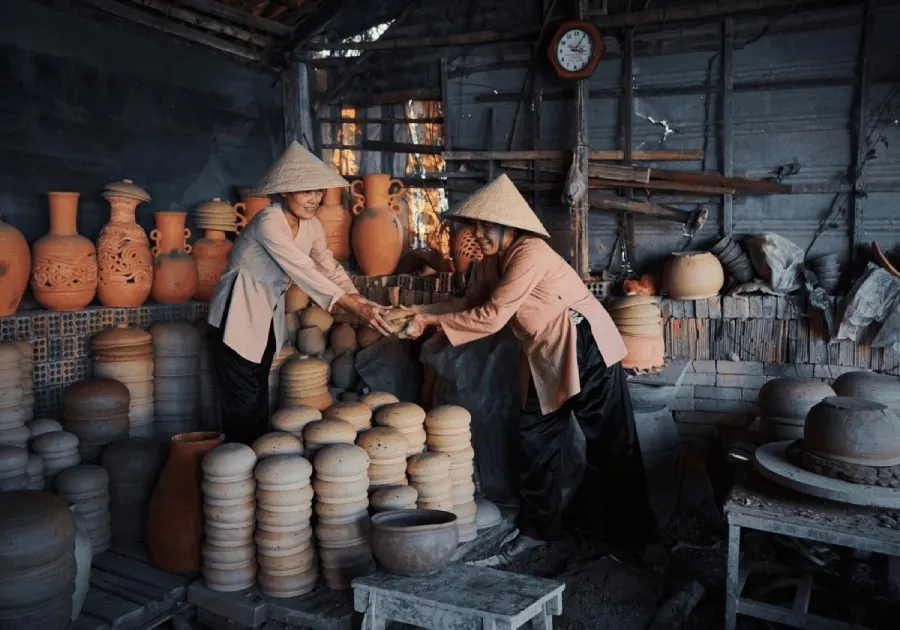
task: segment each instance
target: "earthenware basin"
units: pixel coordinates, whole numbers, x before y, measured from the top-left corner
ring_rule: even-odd
[[[377,514],[372,517],[372,527],[371,542],[372,550],[380,565],[388,572],[408,576],[420,576],[434,574],[448,565],[458,543],[457,518],[454,513],[430,510],[392,510]]]
[[[663,290],[672,298],[684,300],[691,300],[704,299],[718,295],[719,291],[724,283],[724,270],[718,259],[712,254],[708,252],[676,252],[671,255],[664,266],[662,282]]]
[[[757,403],[761,416],[777,417],[786,419],[793,418],[798,426],[802,425],[808,413],[813,406],[827,397],[835,395],[835,391],[827,384],[817,379],[783,378],[778,378],[764,384],[757,395]]]
[[[832,387],[837,395],[854,397],[881,403],[896,413],[900,413],[900,377],[875,373],[858,371],[844,373],[835,380]]]
[[[881,403],[843,396],[834,396],[825,399],[813,407],[808,414],[804,430],[804,448],[829,459],[872,466],[892,466],[900,463],[900,418]]]

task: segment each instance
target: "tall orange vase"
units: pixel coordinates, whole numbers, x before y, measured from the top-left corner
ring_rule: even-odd
[[[357,263],[366,276],[382,276],[394,273],[402,252],[406,231],[402,224],[400,217],[401,206],[400,201],[405,190],[400,180],[392,179],[386,174],[364,175],[362,180],[355,180],[351,187],[354,200],[352,211],[355,217],[351,233],[351,246]],[[397,185],[397,190],[390,192]]]
[[[193,247],[192,254],[197,264],[198,282],[195,298],[204,301],[209,301],[212,297],[219,279],[228,263],[229,255],[233,247],[232,242],[227,239],[224,231],[208,229],[204,232],[204,237],[196,242]]]
[[[224,442],[224,436],[214,432],[195,432],[174,435],[171,439],[169,457],[151,498],[148,515],[146,539],[147,552],[152,564],[165,571],[187,573],[200,571],[204,519],[202,508],[203,501],[201,461],[206,454]]]
[[[28,245],[22,233],[10,224],[4,222],[0,215],[0,316],[9,316],[15,314],[27,287],[31,266],[31,258]]]
[[[149,296],[152,284],[153,260],[148,239],[142,227],[136,223],[136,208],[143,200],[149,200],[149,194],[128,180],[119,183],[108,185],[104,195],[110,205],[111,212],[110,220],[102,229],[97,242],[99,277],[97,297],[105,307],[137,307],[142,305]]]
[[[190,299],[196,293],[198,281],[197,266],[195,260],[189,255],[192,248],[186,243],[191,231],[185,227],[186,212],[160,211],[154,213],[157,228],[149,234],[155,245],[152,249],[154,260],[153,281],[151,292],[153,299],[163,304],[180,304]]]
[[[331,188],[326,190],[322,204],[318,209],[316,215],[323,226],[326,236],[328,247],[335,259],[342,262],[350,258],[351,251],[350,246],[350,231],[352,223],[352,214],[341,204],[343,188]]]

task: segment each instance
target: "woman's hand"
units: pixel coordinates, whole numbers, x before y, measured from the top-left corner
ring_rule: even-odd
[[[403,336],[410,339],[416,339],[420,337],[424,334],[428,327],[438,325],[439,321],[437,316],[420,313],[416,313],[407,323],[403,331]]]
[[[337,301],[338,305],[354,314],[362,323],[366,324],[384,336],[391,336],[391,330],[381,315],[388,309],[357,294],[346,294]]]

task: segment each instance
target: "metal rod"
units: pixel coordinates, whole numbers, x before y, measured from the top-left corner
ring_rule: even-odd
[[[721,92],[722,103],[721,112],[721,132],[720,136],[721,146],[722,172],[725,177],[731,177],[733,173],[733,102],[734,80],[733,58],[734,40],[734,31],[733,18],[729,17],[724,20],[722,25]],[[722,226],[724,235],[732,236],[734,232],[733,199],[732,194],[724,194],[723,199]]]

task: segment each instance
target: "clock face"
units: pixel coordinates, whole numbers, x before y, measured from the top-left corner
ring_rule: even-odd
[[[572,28],[562,35],[556,47],[556,54],[557,60],[562,69],[571,72],[578,72],[588,66],[594,54],[594,42],[591,36],[586,30],[579,28]]]

